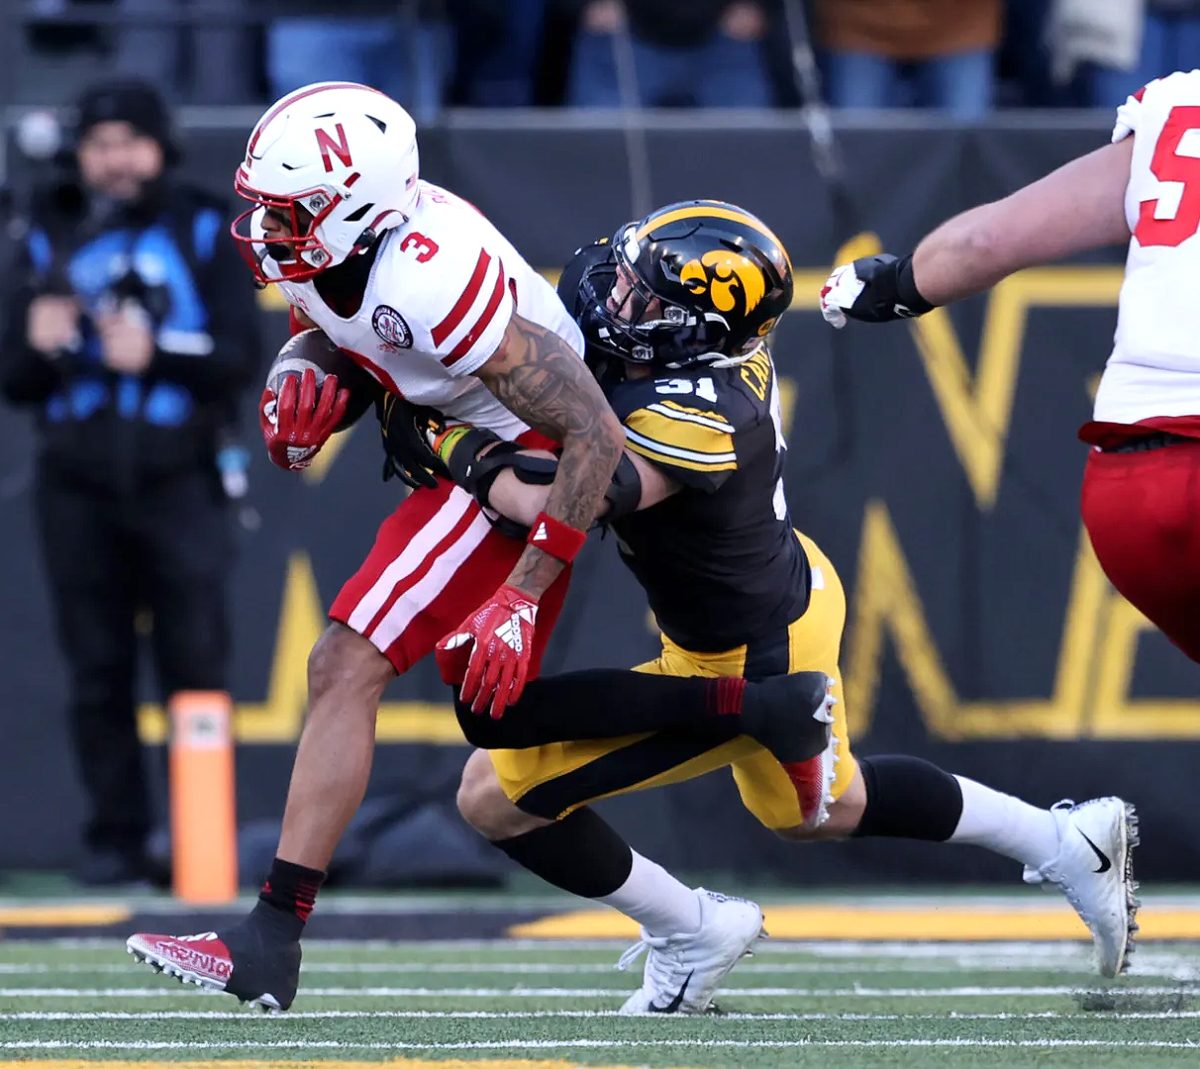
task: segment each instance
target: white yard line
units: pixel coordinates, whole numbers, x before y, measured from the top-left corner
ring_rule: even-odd
[[[563,963],[544,963],[464,961],[460,963],[442,962],[317,962],[304,963],[300,974],[432,974],[557,975],[613,973],[616,969],[615,962]],[[916,974],[960,973],[967,970],[1005,972],[1047,972],[1047,965],[1027,965],[1019,969],[1012,963],[990,966],[935,962],[926,964],[895,962],[834,963],[830,962],[776,962],[757,960],[739,964],[738,975],[743,977],[750,974],[844,975],[857,973]],[[0,963],[0,976],[67,975],[126,975],[138,966],[127,961],[123,963],[71,963],[60,965],[45,963]],[[1068,963],[1057,962],[1053,971],[1059,975],[1075,970],[1083,978],[1091,971],[1080,962],[1076,970],[1064,969]],[[1175,976],[1182,967],[1173,964],[1167,971],[1142,970],[1139,975]]]
[[[1086,985],[1072,986],[973,986],[926,988],[895,988],[859,986],[836,988],[807,988],[730,986],[723,990],[728,997],[784,997],[807,998],[850,997],[895,998],[1026,997],[1072,996],[1091,991]],[[347,987],[305,988],[303,995],[307,997],[398,998],[407,997],[484,998],[576,998],[587,999],[610,998],[629,994],[629,988],[527,988]],[[35,988],[0,988],[0,998],[145,998],[178,997],[181,988],[161,987],[69,988],[57,987]],[[1123,986],[1101,989],[1102,993],[1125,997],[1132,995],[1178,995],[1181,988],[1170,986]]]
[[[80,1012],[40,1011],[0,1013],[0,1021],[33,1021],[56,1022],[91,1021],[122,1021],[231,1020],[279,1024],[294,1020],[372,1019],[389,1020],[509,1020],[628,1019],[616,1011],[373,1011],[363,1010],[297,1011],[271,1015],[243,1009],[235,1011],[146,1011],[92,1011]],[[936,1021],[945,1023],[963,1021],[997,1021],[1096,1020],[1096,1013],[1041,1011],[1025,1013],[881,1014],[833,1013],[728,1013],[721,1015],[721,1021],[832,1022]],[[1167,1020],[1200,1018],[1200,1011],[1120,1013],[1120,1020]],[[673,1016],[656,1019],[673,1022],[695,1021],[692,1017]]]
[[[951,888],[923,891],[865,891],[849,888],[819,894],[770,890],[751,895],[765,907],[839,907],[873,909],[935,909],[949,902],[960,908],[1034,910],[1045,904],[1027,889],[1019,886],[1010,891],[980,890],[974,892]],[[461,908],[477,911],[504,911],[535,909],[564,912],[580,909],[578,900],[566,894],[551,891],[516,894],[502,890],[490,894],[446,892],[389,893],[365,894],[326,892],[321,899],[321,911],[381,913],[433,911]],[[164,893],[134,893],[120,896],[55,895],[37,899],[37,904],[59,906],[122,906],[141,912],[181,913],[181,903]],[[1200,893],[1184,891],[1150,891],[1141,896],[1146,905],[1155,909],[1200,908]],[[257,901],[256,892],[245,891],[232,902],[213,908],[214,912],[247,912]],[[33,901],[28,895],[0,894],[0,909],[25,908]]]
[[[986,966],[996,964],[1024,966],[1046,964],[1056,967],[1068,960],[1083,964],[1090,961],[1091,951],[1083,942],[995,943],[949,943],[801,942],[767,939],[755,949],[759,962],[775,957],[813,957],[814,963],[834,967],[828,960],[865,959],[883,963],[898,958],[904,962]],[[500,962],[511,961],[507,954],[536,952],[551,957],[582,952],[604,952],[627,945],[627,940],[545,942],[507,939],[473,942],[364,940],[360,941],[308,939],[305,944],[308,952],[323,966],[322,955],[335,951],[358,955],[387,950],[402,956],[407,953],[463,951],[464,962],[446,962],[447,967],[485,965],[489,962],[465,955],[486,951],[497,952]],[[122,945],[120,940],[49,940],[27,941],[7,939],[5,947],[19,946],[26,952],[40,947],[111,954]],[[1195,961],[1196,942],[1140,946],[1135,960],[1162,960]],[[21,963],[0,963],[0,971],[21,967]],[[412,962],[412,968],[420,967],[420,962]]]
[[[891,958],[981,961],[990,959],[1026,961],[1039,959],[1058,964],[1066,957],[1087,961],[1089,950],[1083,940],[1025,942],[1017,941],[911,943],[900,941],[826,941],[769,939],[755,951],[760,955],[805,953],[821,958]],[[309,937],[305,944],[310,953],[329,951],[391,951],[480,953],[535,952],[552,956],[588,951],[606,951],[627,946],[629,939],[550,940],[546,939],[483,939],[441,940],[325,939]],[[42,940],[22,940],[12,931],[5,946],[40,947],[110,953],[124,941],[113,937],[66,937]],[[1195,956],[1196,942],[1139,946],[1138,956],[1148,953]]]

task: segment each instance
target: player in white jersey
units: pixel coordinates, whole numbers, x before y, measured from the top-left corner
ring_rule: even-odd
[[[529,266],[517,250],[474,208],[450,192],[425,181],[418,181],[412,213],[403,223],[381,234],[357,309],[343,317],[320,296],[315,279],[293,280],[270,257],[263,261],[266,278],[275,277],[286,298],[343,350],[349,352],[387,389],[413,403],[438,408],[449,417],[487,426],[504,438],[515,439],[530,428],[475,375],[497,350],[514,312],[562,338],[576,353],[582,350],[581,334],[548,282]]]
[[[1094,419],[1081,429],[1080,437],[1091,446],[1082,492],[1083,519],[1099,561],[1114,586],[1194,661],[1200,662],[1200,358],[1200,305],[1196,290],[1200,260],[1200,69],[1155,79],[1119,107],[1111,142],[999,201],[974,208],[947,221],[920,242],[911,255],[867,257],[836,268],[821,291],[822,314],[837,328],[848,318],[876,323],[913,316],[984,290],[1014,271],[1108,245],[1129,243],[1114,344],[1095,400]]]
[[[638,677],[605,669],[531,683],[565,593],[568,562],[607,495],[637,496],[641,486],[617,470],[623,442],[621,427],[581,358],[581,333],[553,291],[481,214],[454,195],[419,180],[413,122],[399,105],[367,87],[332,82],[299,89],[269,110],[253,131],[236,186],[252,205],[233,226],[260,284],[278,283],[293,306],[293,329],[315,325],[389,390],[384,416],[390,463],[415,489],[382,524],[370,554],[330,607],[331,624],[309,659],[309,708],[292,778],[278,852],[255,907],[246,919],[222,931],[184,936],[136,933],[126,943],[135,957],[173,975],[269,1008],[287,1009],[297,991],[302,931],[335,845],[362,797],[371,763],[376,709],[385,684],[436,648],[443,677],[458,685],[457,707],[498,717],[525,694],[507,719],[532,746],[561,736],[581,694],[604,714],[612,707],[660,726],[665,716],[725,737],[734,715],[748,733],[804,762],[799,745],[817,761],[829,744],[826,724],[796,716],[796,701],[826,703],[824,675],[817,695],[802,673],[780,687],[747,681],[744,699],[730,707],[718,680]],[[524,443],[562,448],[546,504],[525,541],[494,527],[475,498],[427,468],[404,461],[392,447],[393,413],[427,406],[492,430],[514,452]],[[305,467],[341,420],[349,399],[331,374],[318,390],[311,370],[298,390],[293,379],[263,393],[260,422],[272,461],[291,470]],[[592,814],[522,847],[537,856],[561,855],[564,840],[590,854],[607,849],[611,868],[627,862],[626,895],[642,896],[648,871],[667,875],[645,859],[635,872],[613,829]],[[731,913],[743,929],[758,910],[713,899],[707,911],[704,945],[721,944],[728,958]],[[680,885],[688,906],[697,907],[697,895]]]
[[[469,493],[423,472],[422,485],[383,522],[368,558],[333,601],[330,626],[310,653],[308,711],[291,781],[277,856],[252,916],[227,933],[185,937],[133,936],[128,946],[137,957],[214,987],[284,1008],[294,995],[300,957],[299,936],[338,840],[364,795],[372,761],[376,712],[385,685],[444,641],[461,660],[461,699],[498,717],[534,675],[566,590],[567,568],[603,504],[624,445],[623,430],[583,361],[581,333],[549,286],[484,216],[452,194],[419,180],[415,125],[406,111],[383,94],[362,85],[338,82],[310,85],[281,98],[256,124],[234,183],[249,205],[232,230],[260,284],[278,284],[291,305],[393,393],[489,428],[504,438],[562,447],[550,497],[526,544],[498,532]],[[293,470],[306,466],[338,425],[349,397],[330,374],[317,391],[311,369],[297,390],[293,380],[264,393],[260,420],[269,454],[276,465]]]

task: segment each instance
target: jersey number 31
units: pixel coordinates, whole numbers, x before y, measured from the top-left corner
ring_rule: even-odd
[[[657,393],[677,395],[684,394],[692,394],[713,403],[718,400],[713,379],[707,375],[694,380],[681,378],[655,380],[655,389]]]

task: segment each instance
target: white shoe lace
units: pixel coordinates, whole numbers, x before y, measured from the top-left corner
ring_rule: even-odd
[[[622,954],[616,966],[618,970],[625,971],[640,958],[643,953],[648,953],[643,984],[644,989],[650,984],[652,994],[678,987],[683,981],[683,965],[678,946],[671,936],[661,937],[651,936],[643,931],[642,937]]]
[[[644,936],[623,952],[614,968],[620,971],[625,971],[639,959],[641,955],[650,949],[649,937]]]
[[[1042,885],[1045,890],[1060,888],[1066,893],[1066,887],[1057,868],[1062,857],[1063,843],[1070,826],[1069,815],[1075,804],[1072,799],[1065,799],[1050,807],[1050,812],[1055,813],[1059,840],[1059,849],[1057,853],[1037,867],[1026,865],[1023,870],[1023,881],[1031,885]]]

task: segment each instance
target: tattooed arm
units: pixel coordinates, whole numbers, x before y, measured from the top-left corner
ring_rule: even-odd
[[[559,466],[542,511],[573,528],[586,531],[604,508],[604,496],[624,447],[622,426],[581,358],[560,336],[514,313],[496,353],[475,373],[507,408],[535,429],[563,443]],[[562,570],[564,564],[530,544],[523,553],[507,582],[538,599]]]

